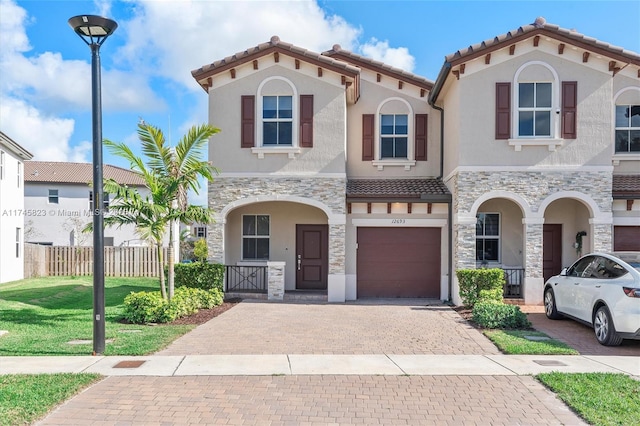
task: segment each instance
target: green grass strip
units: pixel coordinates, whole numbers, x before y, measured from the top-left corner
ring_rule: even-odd
[[[536,375],[536,378],[555,393],[562,400],[589,423],[598,426],[611,426],[636,425],[640,424],[640,382],[624,374],[604,373],[563,373],[553,372]]]
[[[102,376],[95,374],[77,374],[66,373],[62,374],[14,375],[6,375],[0,376],[0,426],[11,425],[30,424],[46,414],[55,407],[91,384],[99,380]]]
[[[0,285],[0,329],[9,332],[0,338],[0,356],[55,355],[91,355],[93,347],[92,343],[93,325],[92,319],[93,301],[92,276],[84,277],[49,277],[21,280]],[[106,277],[105,282],[105,336],[107,340],[104,355],[145,355],[162,349],[178,337],[193,329],[193,325],[165,325],[159,326],[122,324],[124,309],[123,300],[131,292],[158,290],[158,280],[151,278],[122,278]]]
[[[564,343],[554,339],[550,339],[546,334],[540,332],[527,330],[485,330],[484,333],[504,354],[512,354],[523,355],[527,354],[534,355],[577,355],[580,353]]]

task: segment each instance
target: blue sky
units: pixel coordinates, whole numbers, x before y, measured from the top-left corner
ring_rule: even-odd
[[[207,122],[207,95],[191,78],[191,70],[269,40],[273,34],[285,41],[318,52],[330,49],[334,44],[435,80],[445,55],[529,23],[541,15],[549,22],[640,53],[640,2],[636,1],[334,1],[327,0],[309,1],[31,1],[0,0],[0,129],[35,155],[34,160],[69,161],[91,161],[91,131],[90,50],[73,32],[67,22],[70,17],[82,14],[98,14],[116,20],[120,26],[101,48],[103,112],[103,136],[114,141],[124,141],[137,148],[136,125],[140,118],[161,128],[173,143],[192,125]],[[104,151],[105,162],[126,167],[122,160]],[[205,199],[201,196],[193,199],[199,203]],[[224,131],[224,123],[214,123],[219,127]]]

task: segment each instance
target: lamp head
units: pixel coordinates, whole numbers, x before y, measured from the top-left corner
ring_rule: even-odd
[[[70,18],[67,22],[86,44],[91,45],[96,45],[100,46],[106,39],[109,36],[114,32],[117,27],[117,23],[110,19],[104,17],[93,15],[81,15]]]

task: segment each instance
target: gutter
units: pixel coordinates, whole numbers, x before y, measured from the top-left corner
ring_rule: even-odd
[[[444,108],[437,106],[435,103],[449,74],[451,67],[451,63],[446,60],[440,71],[433,88],[429,95],[428,100],[429,105],[440,112],[440,169],[438,178],[442,180],[444,165]],[[448,267],[448,291],[449,301],[452,302],[453,268],[453,223],[452,196],[448,203],[448,253],[447,257]]]

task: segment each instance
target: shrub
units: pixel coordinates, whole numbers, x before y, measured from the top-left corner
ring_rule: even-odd
[[[472,320],[479,325],[486,328],[519,329],[529,328],[531,325],[526,316],[517,305],[510,305],[502,303],[490,302],[479,302],[473,307],[472,316]]]
[[[125,309],[125,317],[129,322],[138,324],[149,323],[166,323],[196,313],[200,308],[208,309],[223,303],[223,294],[217,289],[206,290],[194,288],[182,287],[176,289],[174,296],[170,302],[162,298],[160,292],[144,292],[132,293],[125,297],[124,303]]]
[[[504,282],[504,271],[499,268],[494,268],[490,269],[466,269],[455,271],[459,282],[460,294],[464,305],[472,307],[481,300],[487,300],[502,301]]]
[[[206,290],[212,289],[216,289],[222,293],[224,290],[224,265],[197,262],[188,264],[174,264],[175,280],[175,287],[181,287],[198,288]]]
[[[193,253],[196,258],[201,262],[206,262],[206,260],[208,256],[208,248],[206,240],[203,238],[201,238],[194,242],[194,248]]]

